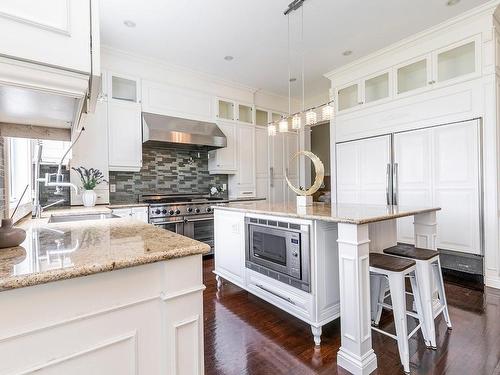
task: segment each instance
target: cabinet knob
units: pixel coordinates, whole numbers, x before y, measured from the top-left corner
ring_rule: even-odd
[[[359,105],[364,104],[364,103],[365,102],[362,101],[358,102]]]

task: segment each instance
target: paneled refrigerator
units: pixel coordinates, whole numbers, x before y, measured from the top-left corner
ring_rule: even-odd
[[[482,190],[481,123],[479,119],[437,126],[338,143],[336,145],[337,188],[336,193],[338,203],[395,204],[407,206],[438,206],[443,209],[437,214],[438,227],[437,244],[443,255],[444,261],[448,268],[477,274],[482,274],[483,235],[482,216]],[[414,244],[412,218],[398,220],[398,242]]]

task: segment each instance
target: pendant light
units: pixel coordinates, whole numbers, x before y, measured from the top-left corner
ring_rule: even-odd
[[[270,123],[272,124],[268,125],[268,135],[271,136],[276,136],[276,127],[274,123]]]
[[[327,121],[327,120],[331,120],[333,116],[333,106],[332,106],[329,104],[327,104],[322,110],[322,120]]]
[[[299,130],[301,127],[301,118],[300,114],[295,114],[292,118],[292,129],[295,130]]]
[[[279,125],[279,132],[283,133],[288,131],[288,121],[286,117],[284,117],[280,120]]]
[[[312,110],[310,110],[306,112],[306,125],[310,125],[308,126],[315,125],[317,122],[317,115],[315,111],[311,109]]]

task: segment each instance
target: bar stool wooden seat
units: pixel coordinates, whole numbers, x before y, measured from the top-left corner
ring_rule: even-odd
[[[423,310],[424,326],[422,330],[427,345],[436,350],[436,337],[434,321],[442,312],[449,330],[453,327],[450,320],[441,270],[441,266],[438,252],[433,250],[417,248],[415,246],[406,244],[398,244],[398,245],[384,250],[384,253],[404,259],[415,261],[417,278],[419,279],[418,290],[422,303]],[[433,298],[434,292],[437,287],[437,301]]]
[[[373,281],[378,282],[380,286],[384,280],[388,279],[392,305],[388,305],[379,299],[379,294],[371,295],[372,305],[372,310],[384,307],[392,309],[393,313],[396,331],[396,335],[391,334],[372,325],[372,330],[379,332],[392,338],[397,341],[401,362],[406,373],[410,373],[409,360],[409,340],[421,327],[423,321],[421,300],[419,298],[415,298],[417,313],[408,312],[406,308],[406,300],[405,277],[410,277],[412,289],[414,291],[414,295],[418,296],[418,285],[415,274],[416,264],[415,260],[406,259],[378,253],[370,253],[369,259],[370,267],[370,272]],[[418,319],[418,323],[416,327],[412,332],[408,334],[407,321],[407,314]]]

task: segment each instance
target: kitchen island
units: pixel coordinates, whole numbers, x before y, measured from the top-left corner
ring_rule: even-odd
[[[202,281],[202,255],[209,251],[209,246],[193,240],[133,219],[119,218],[48,223],[48,215],[41,219],[28,220],[23,225],[27,231],[26,241],[18,247],[0,250],[0,374],[25,374],[37,371],[46,374],[128,374],[203,373],[203,318],[202,295],[204,288]],[[53,211],[60,221],[62,215],[109,213],[107,208]]]
[[[378,252],[397,244],[397,219],[413,215],[416,244],[420,248],[436,249],[436,212],[439,208],[417,208],[393,206],[354,205],[348,204],[332,205],[320,203],[307,207],[299,207],[287,203],[275,204],[265,202],[232,203],[215,206],[215,271],[219,286],[224,278],[310,324],[315,344],[320,346],[321,326],[339,317],[341,322],[341,345],[337,359],[338,365],[355,374],[368,374],[377,368],[377,360],[372,348],[371,335],[369,252]]]

